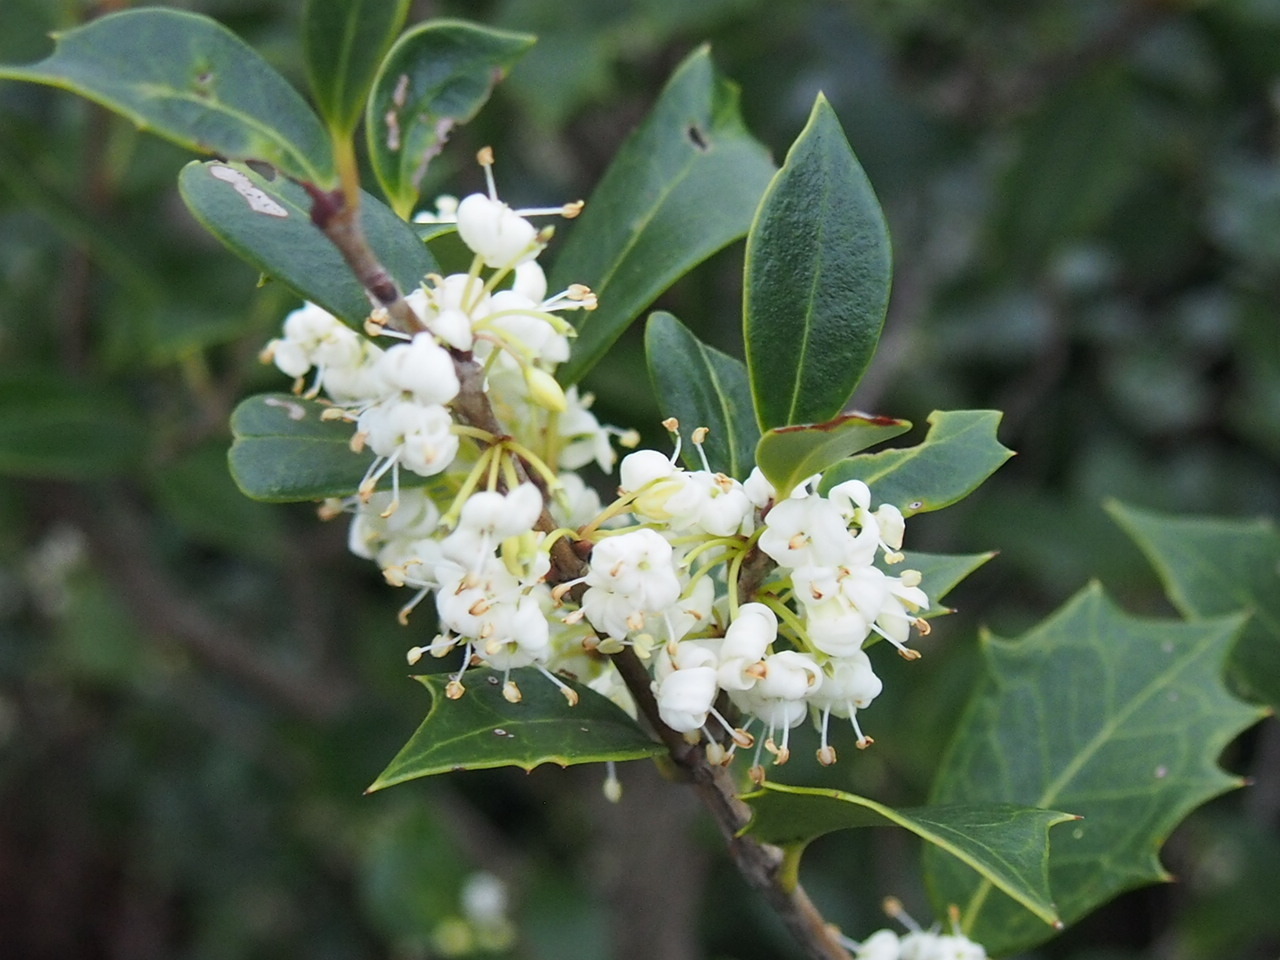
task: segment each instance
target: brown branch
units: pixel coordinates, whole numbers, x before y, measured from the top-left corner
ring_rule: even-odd
[[[402,332],[414,334],[427,331],[426,326],[407,302],[395,280],[381,263],[365,238],[361,224],[359,207],[346,202],[343,191],[325,192],[303,181],[302,186],[312,198],[311,220],[335,246],[374,303],[387,311],[394,327]]]

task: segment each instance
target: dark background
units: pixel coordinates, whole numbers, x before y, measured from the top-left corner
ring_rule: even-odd
[[[626,767],[624,804],[604,803],[599,768],[460,774],[360,796],[423,715],[426,693],[405,678],[403,650],[415,641],[393,619],[399,599],[308,506],[270,507],[243,499],[226,476],[227,414],[243,394],[283,385],[255,356],[293,302],[205,236],[178,199],[174,177],[187,156],[65,92],[0,82],[0,956],[8,958],[395,958],[476,955],[551,958],[793,957],[781,928],[733,875],[693,798],[642,763]],[[493,143],[505,200],[538,204],[585,197],[682,56],[707,39],[722,70],[741,84],[747,124],[780,160],[820,88],[831,100],[885,206],[895,242],[895,290],[883,345],[855,400],[859,408],[922,422],[933,408],[995,407],[1007,411],[1000,438],[1020,453],[968,502],[910,524],[909,547],[1001,554],[952,598],[962,612],[937,624],[921,665],[885,667],[886,692],[862,718],[879,743],[865,755],[849,749],[826,781],[896,804],[919,803],[972,680],[978,626],[1009,637],[1030,626],[1094,577],[1133,612],[1169,613],[1152,572],[1101,509],[1107,498],[1169,512],[1239,516],[1280,513],[1280,166],[1280,3],[1051,0],[518,0],[466,3],[415,3],[414,18],[452,14],[538,33],[542,41],[432,168],[441,190],[479,189],[474,149]],[[1172,837],[1164,858],[1181,882],[1128,895],[1034,955],[1075,960],[1262,960],[1280,951],[1280,789],[1274,720],[1231,748],[1224,763],[1258,782],[1203,809]],[[829,917],[857,936],[883,925],[877,902],[891,892],[925,915],[914,842],[887,830],[822,840],[806,862],[804,881]],[[739,356],[741,245],[718,256],[660,301],[706,339]],[[178,4],[222,19],[302,87],[298,1],[214,0]],[[32,62],[50,49],[45,34],[121,4],[0,0],[0,61]],[[603,420],[649,428],[658,418],[632,337],[590,379]],[[514,927],[465,921],[461,890],[483,872],[505,881]],[[81,455],[63,462],[23,455],[67,409],[90,411],[73,433]],[[784,779],[799,783],[819,776],[799,750]]]

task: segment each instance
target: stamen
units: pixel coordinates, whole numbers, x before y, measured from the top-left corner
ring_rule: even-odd
[[[604,796],[611,803],[618,803],[622,798],[622,786],[617,776],[615,761],[609,760],[606,764],[606,778],[603,787]]]
[[[670,417],[662,421],[662,426],[675,437],[674,448],[669,460],[673,464],[677,463],[682,447],[682,439],[679,429],[679,420],[674,417]]]
[[[492,167],[495,161],[492,147],[486,146],[477,151],[476,160],[484,170],[488,192],[490,199],[496,201],[498,200],[496,185],[492,171]]]
[[[905,910],[900,900],[895,897],[886,897],[882,903],[882,908],[886,915],[900,923],[912,933],[922,933],[923,929]]]
[[[400,608],[397,614],[397,619],[400,624],[404,626],[408,626],[409,616],[416,607],[430,592],[430,587],[422,587],[414,596],[410,601]]]
[[[540,665],[535,665],[538,670],[559,689],[570,707],[576,706],[579,701],[579,694],[552,673]]]
[[[712,472],[707,458],[703,448],[703,444],[710,431],[706,426],[695,428],[691,436],[691,441],[696,448],[704,469],[709,473]]]

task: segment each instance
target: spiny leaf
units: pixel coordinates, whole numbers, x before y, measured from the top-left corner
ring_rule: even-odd
[[[1237,687],[1247,695],[1280,710],[1280,534],[1270,520],[1181,517],[1147,512],[1113,502],[1106,508],[1145,553],[1157,571],[1174,606],[1185,616],[1194,620],[1243,610],[1251,616],[1229,660],[1230,675]]]
[[[380,69],[367,105],[366,132],[372,167],[394,210],[406,219],[418,202],[421,182],[430,160],[437,155],[455,126],[469,121],[487,101],[494,85],[535,42],[531,35],[497,30],[455,20],[434,20],[411,29],[396,43]]]
[[[779,498],[785,498],[801,482],[858,451],[906,432],[912,425],[907,421],[853,414],[836,418],[830,422],[783,427],[767,430],[760,439],[755,456],[757,465],[776,490]]]
[[[938,805],[897,810],[863,797],[833,789],[807,788],[766,783],[764,789],[742,798],[751,806],[753,817],[745,831],[763,842],[802,848],[821,835],[841,829],[891,825],[902,827],[921,837],[936,850],[962,862],[1048,924],[1058,922],[1048,886],[1048,828],[1075,818],[1070,814],[998,803]]]
[[[194,216],[228,248],[269,277],[278,279],[301,297],[319,305],[359,331],[371,310],[370,300],[335,247],[310,221],[310,201],[304,189],[280,177],[270,181],[244,165],[215,162],[190,162],[179,174],[179,191]],[[420,285],[425,275],[438,269],[434,259],[410,227],[373,197],[365,194],[361,203],[361,220],[366,239],[384,266],[406,292]]]
[[[337,138],[349,138],[355,130],[380,63],[403,25],[410,0],[309,0],[304,16],[304,47],[308,76],[316,104]]]
[[[977,569],[995,556],[994,552],[966,555],[953,555],[912,552],[906,552],[901,563],[886,568],[891,574],[896,570],[914,569],[922,574],[920,586],[931,602],[930,608],[921,614],[927,619],[955,612],[939,603],[953,588]]]
[[[564,681],[580,696],[577,705],[569,707],[558,688],[532,667],[510,671],[522,694],[521,702],[511,704],[503,695],[503,673],[486,669],[468,670],[465,675],[466,691],[458,701],[445,697],[448,675],[426,675],[414,677],[429,691],[433,703],[421,726],[366,792],[371,792],[415,778],[459,770],[514,766],[529,770],[543,763],[570,764],[638,759],[662,754],[665,748],[648,737],[620,708],[593,690],[571,681]]]
[[[629,137],[590,199],[581,218],[573,223],[551,273],[550,288],[557,291],[575,282],[587,284],[599,295],[599,309],[573,315],[580,326],[571,357],[556,374],[565,386],[577,382],[596,363],[629,324],[668,286],[710,255],[746,233],[754,211],[774,169],[763,147],[747,133],[739,115],[737,88],[717,74],[705,46],[691,54],[675,72],[646,121]]]
[[[1262,714],[1232,697],[1222,682],[1220,669],[1242,622],[1241,616],[1189,623],[1131,617],[1114,605],[1093,585],[1017,642],[985,638],[986,674],[958,726],[939,771],[931,800],[939,804],[1001,802],[1068,809],[1085,819],[1055,835],[1050,861],[1050,884],[1062,919],[1069,924],[1126,889],[1168,879],[1156,854],[1172,829],[1196,806],[1241,782],[1218,768],[1215,758],[1227,743]],[[1021,906],[995,891],[990,880],[926,849],[926,874],[937,909],[959,904],[964,930],[996,956],[1018,951],[1045,940],[1051,933]]]
[[[887,309],[891,271],[891,254],[887,228],[878,201],[828,102],[820,93],[806,124],[763,198],[747,239],[744,294],[744,336],[757,417],[761,430],[829,420],[841,412],[874,354]]]
[[[660,311],[650,315],[645,328],[645,346],[651,378],[663,415],[676,417],[686,432],[702,427],[710,429],[702,447],[712,468],[743,480],[755,464],[754,453],[759,437],[752,412],[750,390],[745,366],[741,361],[704,344],[673,315]],[[685,444],[684,460],[691,469],[701,469],[701,460],[692,444]]]
[[[0,76],[50,85],[73,91],[129,118],[139,126],[193,150],[232,159],[264,161],[297,178],[329,188],[335,179],[329,140],[319,120],[289,83],[254,51],[223,26],[206,17],[174,10],[143,9],[107,15],[75,29],[54,35],[57,47],[48,58],[30,66],[0,66]]]
[[[930,428],[923,442],[915,447],[886,450],[854,457],[836,466],[825,474],[821,487],[824,493],[839,483],[852,479],[862,479],[871,488],[875,502],[894,504],[907,516],[946,507],[968,495],[1014,454],[997,441],[996,432],[1002,414],[998,411],[973,410],[969,411],[935,411],[927,417]]]

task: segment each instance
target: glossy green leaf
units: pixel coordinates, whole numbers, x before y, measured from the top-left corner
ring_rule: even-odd
[[[173,10],[151,8],[106,15],[79,28],[55,34],[56,50],[44,60],[29,66],[0,66],[0,77],[42,83],[73,91],[127,117],[139,126],[188,148],[234,160],[251,159],[267,162],[289,175],[322,186],[332,186],[334,175],[329,139],[314,112],[278,72],[225,27],[204,16]]]
[[[411,29],[395,44],[379,71],[367,108],[366,133],[373,170],[397,214],[407,219],[418,202],[421,182],[430,161],[438,154],[455,126],[469,121],[486,102],[495,84],[536,41],[532,35],[498,30],[456,20],[434,20]]]
[[[840,482],[852,479],[861,479],[871,487],[874,502],[894,504],[906,516],[939,509],[951,505],[971,493],[1014,453],[996,440],[996,431],[1002,415],[999,411],[935,411],[928,416],[929,430],[924,440],[914,447],[887,450],[852,458],[827,472],[821,486],[823,493]]]
[[[181,195],[194,216],[232,251],[266,275],[280,281],[302,297],[321,306],[359,330],[371,309],[369,298],[331,242],[310,222],[310,199],[301,187],[280,177],[269,181],[249,167],[212,161],[187,164],[178,177]],[[366,238],[386,269],[406,291],[418,286],[427,273],[438,269],[434,259],[410,227],[383,204],[366,194],[361,201],[361,218]]]
[[[348,138],[353,134],[364,110],[367,98],[380,64],[403,25],[408,11],[409,0],[308,0],[304,17],[304,48],[309,82],[317,107],[338,138]]]
[[[995,556],[995,552],[990,552],[968,555],[954,555],[913,552],[906,552],[901,563],[885,567],[890,574],[896,575],[895,571],[914,569],[921,573],[920,587],[930,599],[931,607],[922,614],[926,619],[954,612],[954,610],[940,603],[954,587]]]
[[[650,375],[663,417],[676,416],[686,435],[698,427],[710,428],[703,448],[712,469],[743,480],[752,468],[759,435],[752,412],[750,391],[745,366],[741,361],[704,344],[674,316],[665,312],[654,312],[646,322],[645,345]],[[701,469],[701,461],[693,444],[685,443],[684,460],[691,469]]]
[[[560,367],[556,376],[566,385],[577,382],[600,358],[623,331],[660,293],[704,259],[746,233],[755,209],[775,169],[764,148],[748,134],[739,116],[737,88],[717,74],[705,47],[693,52],[675,72],[646,121],[627,139],[578,220],[564,228],[568,238],[551,271],[550,289],[559,290],[574,282],[587,284],[599,295],[599,309],[571,315],[580,328],[570,360]]]
[[[514,766],[529,770],[543,763],[570,764],[639,759],[662,754],[666,749],[647,736],[636,723],[608,699],[586,687],[568,680],[563,681],[577,692],[580,701],[570,708],[558,688],[533,667],[510,671],[522,694],[521,702],[511,704],[503,695],[502,672],[485,669],[468,670],[464,677],[466,692],[457,700],[448,700],[444,693],[450,676],[441,674],[414,677],[429,691],[433,703],[420,727],[366,792],[371,792],[412,779],[446,772]]]
[[[242,492],[252,499],[273,502],[307,501],[354,494],[374,457],[369,453],[356,454],[349,449],[354,425],[340,420],[321,420],[326,405],[289,394],[277,393],[252,396],[239,403],[230,420],[234,440],[229,453],[230,472]],[[415,476],[407,473],[404,479],[409,481]]]
[[[1174,606],[1189,619],[1213,617],[1242,610],[1251,615],[1229,661],[1230,677],[1244,694],[1280,710],[1280,534],[1270,520],[1181,517],[1147,512],[1113,502],[1107,509],[1138,545],[1156,569]]]
[[[1069,924],[1126,889],[1167,879],[1157,852],[1173,828],[1195,807],[1242,782],[1219,769],[1216,758],[1228,742],[1263,714],[1232,697],[1221,680],[1222,665],[1244,619],[1235,617],[1189,623],[1132,617],[1111,603],[1096,585],[1087,588],[1054,615],[1015,642],[984,637],[985,674],[956,729],[937,775],[931,800],[940,804],[1002,802],[1069,810],[1085,819],[1054,834],[1050,860],[1050,885],[1062,919]],[[1039,920],[970,870],[926,850],[926,875],[938,911],[959,905],[964,929],[996,956],[1028,948],[1052,935]]]
[[[944,805],[895,809],[860,796],[833,789],[808,788],[766,783],[764,789],[742,798],[750,805],[753,817],[745,831],[763,842],[802,848],[818,837],[837,830],[891,825],[905,828],[925,840],[934,851],[960,861],[1049,925],[1058,922],[1048,884],[1049,827],[1075,818],[1071,814],[999,803]]]
[[[830,420],[842,411],[875,352],[886,313],[891,278],[891,252],[887,228],[878,201],[827,100],[819,94],[806,125],[765,194],[746,242],[743,330],[756,412],[761,429]]]
[[[856,452],[906,432],[912,426],[908,421],[854,414],[840,417],[825,423],[782,427],[765,431],[756,449],[756,463],[778,493],[779,498],[785,497],[801,482]]]
[[[0,377],[0,475],[41,479],[88,480],[136,472],[144,458],[147,441],[143,423],[135,409],[121,396],[107,388],[53,376],[37,375],[11,375]]]

